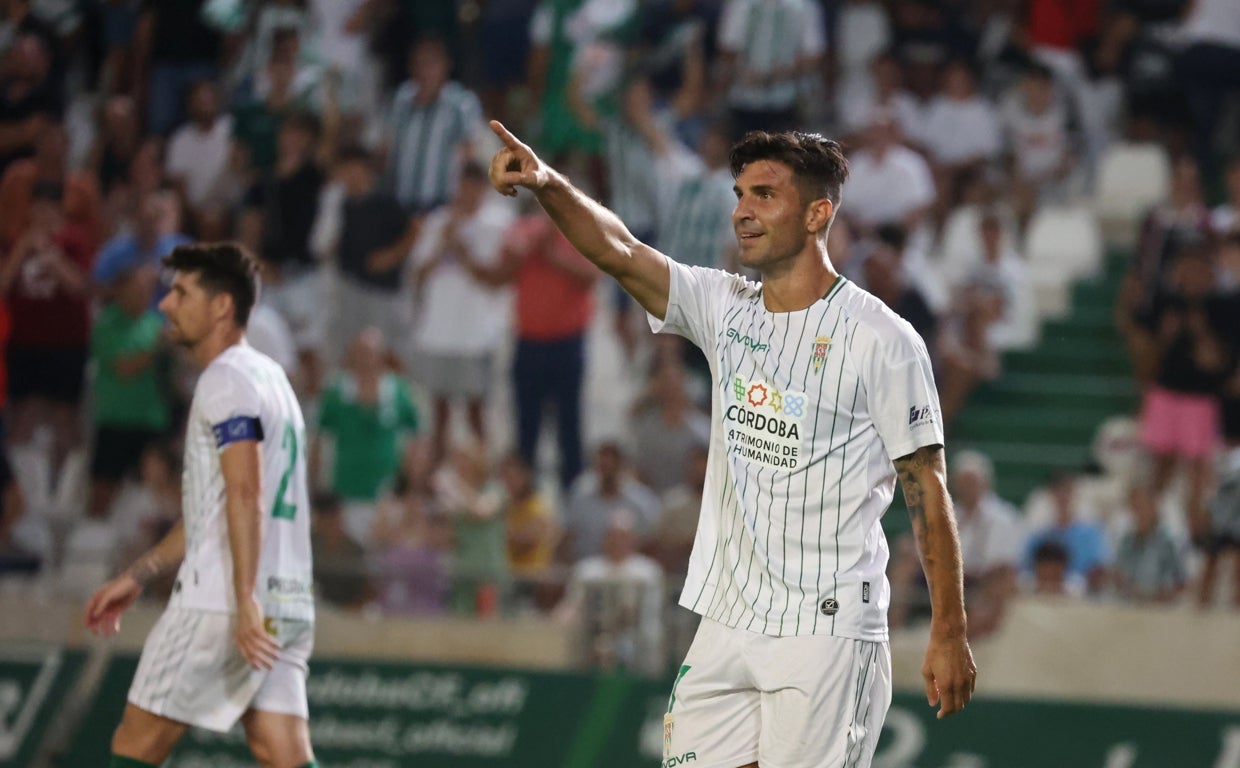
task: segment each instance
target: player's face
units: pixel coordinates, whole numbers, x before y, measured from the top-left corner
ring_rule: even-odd
[[[206,337],[213,324],[213,316],[217,314],[215,304],[219,297],[214,297],[200,285],[196,275],[178,271],[174,277],[170,291],[160,302],[159,308],[168,319],[169,336],[174,342],[189,347],[193,347]]]
[[[735,181],[734,190],[737,197],[737,204],[732,216],[734,231],[738,239],[741,263],[747,267],[760,270],[768,270],[790,259],[803,250],[811,233],[806,224],[806,210],[790,167],[778,161],[762,160],[747,164]]]

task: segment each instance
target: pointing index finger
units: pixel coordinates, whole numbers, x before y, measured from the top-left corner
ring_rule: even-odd
[[[494,133],[500,138],[509,149],[516,150],[525,148],[525,145],[512,134],[502,123],[497,120],[491,120],[489,124]]]

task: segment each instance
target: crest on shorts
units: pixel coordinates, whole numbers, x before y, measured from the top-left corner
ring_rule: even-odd
[[[826,360],[829,349],[832,339],[829,337],[818,336],[812,343],[812,353],[811,362],[815,373],[819,373]]]
[[[663,731],[664,743],[664,758],[670,757],[674,723],[673,715],[670,712],[664,715]]]

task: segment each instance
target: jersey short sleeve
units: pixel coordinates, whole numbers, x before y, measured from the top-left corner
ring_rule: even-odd
[[[667,312],[663,321],[648,314],[649,325],[654,333],[673,333],[685,337],[700,348],[707,348],[717,334],[724,303],[745,289],[746,282],[743,278],[720,270],[681,264],[669,258],[670,280]]]
[[[923,341],[905,321],[895,321],[876,330],[877,339],[873,342],[863,363],[864,385],[869,411],[889,459],[893,461],[926,446],[944,444],[941,410],[928,352]]]
[[[262,441],[264,434],[261,419],[261,399],[253,383],[239,371],[229,366],[218,365],[209,367],[200,378],[194,396],[214,435],[217,449],[222,451],[234,442],[245,440]]]

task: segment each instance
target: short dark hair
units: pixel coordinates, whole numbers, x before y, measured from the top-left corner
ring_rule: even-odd
[[[1070,560],[1070,554],[1064,544],[1054,540],[1045,540],[1038,544],[1033,551],[1032,556],[1033,563],[1052,563],[1067,564]]]
[[[213,296],[224,292],[232,297],[234,305],[234,319],[239,327],[246,327],[252,309],[258,298],[260,287],[258,261],[247,249],[235,242],[218,242],[180,245],[161,261],[166,268],[196,275],[200,285]]]
[[[848,175],[848,163],[840,144],[817,133],[794,131],[771,133],[763,131],[750,131],[731,149],[730,166],[733,177],[738,177],[746,166],[756,161],[769,160],[780,162],[791,168],[795,179],[805,197],[803,202],[826,198],[832,203],[833,210],[839,206],[842,186]]]

